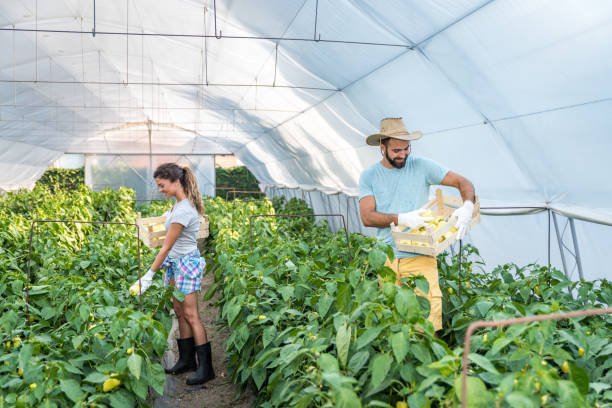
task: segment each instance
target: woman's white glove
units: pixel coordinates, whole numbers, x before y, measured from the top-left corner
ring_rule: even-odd
[[[474,209],[474,205],[472,201],[466,200],[461,207],[457,208],[453,213],[452,216],[456,216],[457,218],[456,228],[458,229],[457,234],[457,239],[463,239],[469,230],[470,228],[470,224]]]
[[[425,217],[418,214],[424,212],[424,210],[420,209],[406,213],[398,214],[398,224],[407,226],[411,229],[415,229],[420,227],[424,225],[426,221],[430,221],[434,219],[433,217]]]
[[[140,281],[137,280],[129,289],[130,294],[135,295],[139,295],[137,294],[143,293],[151,286],[153,278],[156,272],[150,269],[149,269],[147,273],[140,278]]]

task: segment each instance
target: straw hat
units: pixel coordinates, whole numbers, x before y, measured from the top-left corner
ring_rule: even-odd
[[[383,139],[389,138],[393,138],[410,141],[411,140],[416,140],[422,137],[422,132],[420,131],[409,132],[406,128],[401,118],[386,118],[381,120],[380,125],[380,133],[369,135],[366,139],[366,143],[371,146],[378,146]]]

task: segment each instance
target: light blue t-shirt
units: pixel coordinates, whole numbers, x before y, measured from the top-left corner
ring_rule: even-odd
[[[407,159],[404,167],[400,169],[395,168],[387,169],[379,161],[363,171],[359,181],[359,199],[369,196],[374,196],[376,204],[375,211],[386,214],[397,214],[412,211],[422,207],[429,199],[429,186],[434,185],[439,185],[449,170],[432,160],[410,155]],[[398,251],[395,247],[390,228],[377,228],[377,238],[394,248],[395,258],[401,258],[417,256],[420,254]]]

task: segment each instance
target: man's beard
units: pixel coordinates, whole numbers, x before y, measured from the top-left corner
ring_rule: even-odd
[[[393,160],[390,158],[387,151],[385,151],[385,156],[389,163],[394,167],[400,169],[404,167],[406,163],[407,159],[408,156],[405,156],[405,160],[404,158],[403,162],[396,162],[397,159]]]

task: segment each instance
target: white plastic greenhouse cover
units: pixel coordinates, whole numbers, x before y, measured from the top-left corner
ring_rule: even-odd
[[[473,181],[483,206],[540,207],[553,210],[567,244],[575,253],[568,230],[576,229],[585,278],[610,277],[612,230],[604,224],[612,225],[612,190],[609,179],[612,169],[612,2],[608,0],[351,0],[217,0],[189,0],[3,0],[0,7],[0,189],[32,186],[48,165],[65,153],[193,155],[235,153],[269,192],[300,196],[307,190],[314,207],[334,209],[337,192],[338,208],[350,207],[349,229],[361,230],[355,199],[360,171],[380,159],[378,149],[365,146],[364,137],[377,130],[380,118],[401,115],[409,128],[422,130],[426,137],[413,144],[413,154],[430,157]],[[547,261],[548,212],[518,217],[487,217],[470,235],[488,263]],[[559,247],[553,238],[551,262],[560,267]]]

